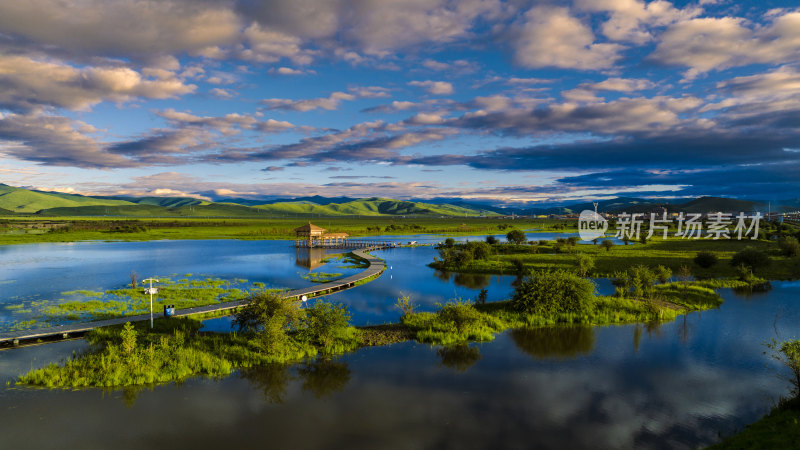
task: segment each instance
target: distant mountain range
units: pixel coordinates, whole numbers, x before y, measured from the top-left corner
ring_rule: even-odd
[[[35,214],[43,216],[109,216],[156,217],[296,217],[327,216],[473,216],[496,215],[494,211],[471,207],[377,198],[356,199],[344,197],[334,198],[313,197],[279,200],[269,203],[247,200],[228,199],[224,202],[214,202],[182,197],[134,197],[120,196],[110,197],[69,194],[23,189],[0,184],[0,214]]]
[[[446,216],[466,217],[510,215],[542,215],[578,213],[583,210],[594,210],[592,202],[579,202],[562,205],[544,205],[532,208],[514,208],[467,201],[456,198],[441,198],[421,200],[398,200],[374,197],[370,198],[328,197],[314,196],[289,199],[277,198],[269,200],[230,198],[218,198],[215,202],[185,197],[88,196],[24,189],[0,184],[0,215],[19,214],[34,214],[42,216],[115,216],[138,217],[282,217],[343,216]],[[800,210],[800,198],[768,206],[767,202],[715,197],[672,199],[647,199],[628,197],[599,201],[598,211],[613,213],[626,212],[631,213],[651,211],[661,206],[673,212],[704,213],[720,211],[727,212],[777,211]]]

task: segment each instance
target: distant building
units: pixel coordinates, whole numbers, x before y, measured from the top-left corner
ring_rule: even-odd
[[[347,238],[350,236],[346,233],[327,233],[325,229],[309,223],[295,229],[296,237],[296,247],[310,247],[343,246],[347,244]]]

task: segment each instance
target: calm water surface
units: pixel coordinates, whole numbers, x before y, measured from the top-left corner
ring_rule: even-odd
[[[721,292],[726,301],[719,310],[694,313],[670,323],[653,326],[636,325],[587,328],[552,328],[502,333],[492,342],[446,349],[411,343],[362,350],[328,362],[311,362],[290,367],[268,367],[242,372],[220,380],[194,378],[180,385],[166,385],[135,391],[51,391],[0,386],[0,448],[131,448],[154,447],[193,448],[268,447],[287,448],[426,448],[430,447],[465,448],[533,447],[550,448],[692,448],[708,444],[759,418],[789,387],[775,375],[761,343],[780,332],[780,338],[800,337],[800,282],[776,282],[768,293],[744,297],[726,289]],[[393,249],[380,253],[393,268],[377,281],[337,295],[336,299],[349,304],[364,321],[382,321],[397,313],[391,305],[400,290],[425,305],[455,296],[472,297],[485,282],[457,282],[425,267],[431,248]],[[0,382],[13,380],[17,374],[80,351],[86,345],[80,340],[0,352]],[[491,277],[488,286],[490,299],[508,292],[513,277]]]

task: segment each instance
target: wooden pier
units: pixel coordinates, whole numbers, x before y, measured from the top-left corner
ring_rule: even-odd
[[[15,346],[28,342],[40,339],[64,339],[79,336],[92,329],[123,324],[127,322],[150,321],[150,313],[131,316],[127,316],[111,319],[64,325],[37,329],[4,333],[0,334],[0,347]],[[288,291],[284,293],[285,297],[299,299],[303,296],[316,297],[352,288],[359,282],[381,274],[386,268],[384,261],[365,253],[369,251],[382,249],[390,247],[386,244],[370,246],[352,252],[367,261],[370,265],[363,271],[342,279],[303,288]],[[246,304],[246,300],[239,300],[176,310],[174,316],[183,317],[198,314],[231,311]]]

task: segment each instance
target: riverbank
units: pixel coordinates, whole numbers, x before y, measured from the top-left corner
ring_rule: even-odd
[[[761,449],[794,449],[800,447],[800,396],[792,399],[784,399],[765,416],[758,421],[748,426],[739,433],[724,439],[721,443],[711,446],[708,450]]]

